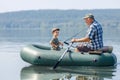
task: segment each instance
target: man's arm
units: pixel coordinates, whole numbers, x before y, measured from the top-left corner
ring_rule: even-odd
[[[78,39],[73,39],[70,41],[75,42],[90,42],[90,38],[86,37]]]

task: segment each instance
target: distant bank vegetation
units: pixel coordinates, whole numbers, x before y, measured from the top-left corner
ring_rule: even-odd
[[[116,33],[120,32],[120,9],[100,9],[98,10],[36,10],[24,11],[12,12],[4,13],[0,13],[0,30],[17,29],[22,30],[29,29],[40,30],[41,32],[50,31],[52,27],[58,27],[63,30],[62,31],[63,33],[70,34],[70,33],[72,34],[79,31],[79,30],[83,30],[84,31],[85,26],[86,26],[83,19],[84,15],[90,13],[94,14],[95,17],[97,21],[99,21],[103,27],[105,33],[103,34],[106,36],[113,34],[118,34]]]

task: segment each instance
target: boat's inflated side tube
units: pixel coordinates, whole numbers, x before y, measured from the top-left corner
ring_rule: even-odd
[[[79,52],[74,52],[74,50],[70,50],[72,51],[66,53],[66,54],[63,58],[60,64],[58,65],[61,66],[112,66],[116,64],[117,60],[116,56],[112,53],[112,49],[111,47],[110,49],[111,51],[109,51],[109,50],[104,53],[100,54],[101,55],[95,54],[90,54],[86,52],[82,54]],[[66,49],[63,49],[59,51],[51,50],[51,48],[47,46],[39,45],[35,45],[36,44],[32,45],[29,45],[25,47],[21,50],[21,56],[23,60],[29,63],[36,65],[47,66],[51,66],[55,65],[55,64],[58,60],[65,50]]]

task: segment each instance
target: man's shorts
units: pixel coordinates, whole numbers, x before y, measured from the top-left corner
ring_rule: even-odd
[[[91,48],[84,45],[79,45],[75,47],[79,50],[77,51],[83,52],[87,52],[93,50]]]

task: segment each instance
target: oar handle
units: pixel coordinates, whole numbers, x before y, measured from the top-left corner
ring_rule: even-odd
[[[70,45],[70,43],[73,44],[72,42],[68,43],[69,42],[63,42],[67,45]],[[72,45],[71,47],[75,48],[77,47]]]
[[[69,45],[69,43],[65,41],[63,42],[67,45]]]

